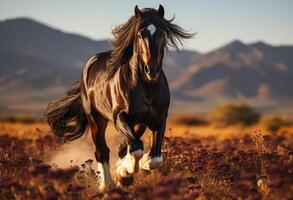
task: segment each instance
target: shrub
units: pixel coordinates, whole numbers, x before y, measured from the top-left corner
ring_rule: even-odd
[[[280,129],[280,128],[284,126],[288,126],[292,124],[292,123],[287,120],[284,119],[278,116],[266,116],[268,117],[263,117],[261,121],[262,126],[263,125],[269,130],[273,132],[275,132]]]
[[[261,115],[251,107],[245,104],[227,104],[223,105],[217,106],[209,112],[208,117],[209,121],[212,123],[219,125],[223,125],[223,126],[239,124],[246,125],[251,125],[256,124],[259,120]]]
[[[178,115],[180,116],[173,117],[172,120],[173,121],[178,124],[180,124],[190,126],[196,126],[207,125],[207,122],[205,118],[201,116],[185,115]]]

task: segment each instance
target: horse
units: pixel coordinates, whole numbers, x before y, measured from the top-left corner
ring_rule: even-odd
[[[113,29],[112,50],[96,54],[88,60],[82,72],[81,79],[73,84],[64,97],[56,101],[49,103],[45,113],[46,120],[56,136],[60,137],[64,141],[71,141],[81,137],[89,128],[95,147],[95,155],[100,173],[100,180],[99,189],[103,191],[108,188],[115,186],[109,170],[109,150],[105,138],[105,132],[108,122],[112,121],[123,139],[118,152],[119,159],[116,165],[116,171],[118,183],[125,184],[131,182],[135,173],[140,169],[151,170],[161,165],[163,159],[161,151],[170,102],[170,93],[168,83],[162,67],[165,51],[170,47],[178,49],[178,43],[182,45],[182,41],[194,36],[176,24],[172,23],[175,17],[169,20],[164,18],[164,9],[161,4],[157,10],[152,8],[145,8],[141,10],[135,5],[134,15],[126,22]],[[144,133],[147,127],[152,132],[150,150],[144,154],[144,145],[140,138]]]

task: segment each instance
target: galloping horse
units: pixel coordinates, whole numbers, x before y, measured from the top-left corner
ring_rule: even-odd
[[[120,183],[124,183],[128,180],[133,180],[133,176],[139,169],[152,170],[162,163],[161,147],[169,108],[170,98],[168,83],[162,68],[162,62],[165,50],[168,46],[178,48],[177,43],[193,36],[177,25],[173,23],[174,17],[170,20],[164,19],[164,8],[160,5],[158,10],[147,8],[141,10],[136,6],[134,15],[125,23],[117,27],[113,31],[114,38],[112,42],[113,50],[106,52],[99,53],[90,58],[83,70],[81,80],[76,82],[67,92],[65,97],[49,104],[45,114],[48,123],[56,135],[65,140],[74,140],[82,136],[89,126],[96,149],[95,155],[98,165],[101,177],[100,189],[103,190],[114,184],[109,171],[109,149],[105,140],[105,131],[108,121],[113,121],[118,132],[123,136],[124,140],[119,149],[119,158],[116,172]],[[148,126],[152,133],[151,146],[149,152],[144,154],[144,148],[143,143],[140,139]]]

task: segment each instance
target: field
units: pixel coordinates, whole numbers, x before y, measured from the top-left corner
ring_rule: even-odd
[[[0,122],[0,193],[1,199],[293,199],[293,126],[280,127],[276,129],[269,130],[261,124],[250,126],[239,125],[218,127],[210,124],[200,123],[181,123],[177,118],[169,120],[163,147],[164,164],[158,169],[151,172],[140,172],[135,176],[134,185],[114,188],[103,194],[96,189],[99,182],[99,173],[95,171],[95,164],[91,142],[86,135],[78,141],[71,143],[63,144],[54,137],[45,123],[39,122]],[[108,131],[108,138],[112,159],[110,164],[114,170],[117,149],[116,148],[120,138],[111,126]],[[146,142],[149,138],[143,137]]]

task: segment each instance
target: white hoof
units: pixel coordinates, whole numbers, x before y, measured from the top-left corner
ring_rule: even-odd
[[[127,152],[127,154],[123,159],[119,159],[116,165],[116,173],[121,177],[128,177],[133,176],[133,174],[138,172],[139,168],[139,164],[138,163],[139,159],[143,156],[143,152],[142,150],[138,150],[131,153]]]
[[[98,163],[98,171],[100,172],[99,177],[99,191],[102,192],[106,191],[107,189],[115,186],[115,184],[112,178],[110,173],[109,166],[107,163]]]
[[[151,170],[156,168],[161,165],[163,161],[163,157],[162,156],[158,157],[151,158],[149,155],[150,154],[144,154],[140,161],[139,160],[139,165],[141,169],[147,170]]]

